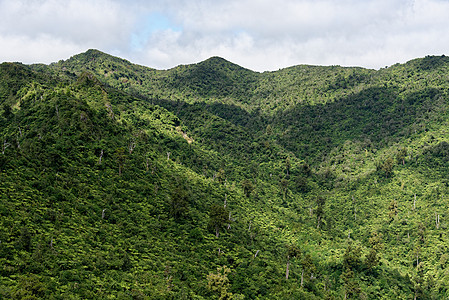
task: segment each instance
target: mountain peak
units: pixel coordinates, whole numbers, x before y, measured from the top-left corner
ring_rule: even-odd
[[[229,61],[221,57],[217,56],[213,56],[197,64],[198,65],[204,67],[204,66],[208,66],[214,68],[219,67],[217,68],[227,67],[228,69],[235,70],[245,70],[253,72],[254,71],[252,71],[232,62]]]
[[[100,57],[114,57],[111,55],[96,49],[89,49],[85,52],[78,55],[83,55],[87,57],[95,58]]]
[[[84,53],[92,55],[93,54],[100,55],[98,54],[109,55],[97,49],[89,49]]]
[[[209,58],[204,61],[204,62],[208,62],[223,63],[231,63],[231,62],[221,57],[217,56],[213,56]]]
[[[106,53],[96,49],[88,49],[87,51],[73,56],[69,59],[65,61],[68,62],[80,62],[84,64],[89,63],[96,60],[106,60],[119,61],[123,63],[130,64],[132,64],[130,62],[126,60]]]

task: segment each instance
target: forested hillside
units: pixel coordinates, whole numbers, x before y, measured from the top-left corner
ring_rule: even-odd
[[[449,58],[429,56],[379,70],[333,66],[296,66],[273,72],[256,73],[217,57],[196,64],[179,66],[169,70],[154,70],[93,49],[63,61],[47,65],[0,64],[0,298],[25,299],[412,299],[443,299],[449,297],[449,222]]]

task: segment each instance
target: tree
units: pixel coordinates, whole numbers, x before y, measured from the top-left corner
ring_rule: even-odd
[[[426,228],[425,226],[421,221],[418,225],[418,229],[417,231],[420,243],[423,244],[425,243],[426,235]]]
[[[12,116],[13,114],[11,108],[8,104],[4,103],[6,104],[3,104],[2,109],[3,107],[3,115],[5,119],[9,120]]]
[[[119,168],[119,175],[121,175],[123,170],[123,168],[126,158],[125,149],[122,147],[117,149],[115,154],[116,154],[117,161]]]
[[[217,238],[219,237],[219,233],[220,231],[225,225],[229,220],[228,221],[229,212],[227,209],[220,205],[213,205],[210,210],[209,217],[209,221],[208,226],[209,230],[213,230],[214,231]]]
[[[316,274],[316,267],[314,263],[310,254],[305,254],[302,259],[301,262],[302,271],[301,274],[301,282],[300,284],[302,288],[304,284],[304,275],[312,280],[314,278],[314,274]]]
[[[369,237],[369,242],[372,248],[377,251],[381,251],[382,250],[384,246],[382,242],[382,237],[383,237],[382,233],[380,233],[373,231],[375,232],[372,232],[370,239]]]
[[[284,202],[285,201],[288,188],[289,182],[286,178],[283,178],[282,180],[281,178],[280,185],[283,197]]]
[[[301,256],[301,250],[295,245],[288,245],[287,248],[287,252],[286,254],[287,258],[286,275],[286,279],[287,281],[289,277],[290,267],[290,259],[293,258],[297,258]]]
[[[226,180],[226,176],[225,172],[221,167],[216,174],[217,181],[221,184],[223,184]]]
[[[173,188],[171,195],[170,196],[170,205],[169,210],[170,216],[172,216],[175,220],[179,220],[181,219],[188,213],[189,197],[188,191],[182,186],[182,185],[178,184]]]
[[[290,174],[291,165],[289,157],[287,157],[285,161],[285,166],[286,176],[288,177]]]
[[[273,131],[271,125],[267,125],[265,132],[265,133],[267,136],[271,136],[273,133]]]
[[[368,270],[372,270],[374,268],[378,265],[380,260],[378,256],[376,251],[374,249],[370,249],[370,251],[366,257],[365,263],[368,269]]]
[[[220,300],[233,299],[232,294],[229,290],[230,288],[230,284],[229,280],[227,276],[232,271],[226,266],[221,267],[217,267],[217,273],[212,273],[212,272],[207,275],[207,282],[208,280],[207,289],[210,291],[217,294]]]
[[[27,227],[22,227],[20,232],[20,236],[17,242],[18,244],[18,248],[26,251],[30,251],[31,247],[31,243],[32,235],[30,231],[29,231]]]
[[[371,247],[369,254],[366,256],[365,263],[368,269],[368,270],[372,270],[374,268],[379,264],[380,260],[379,253],[383,248],[382,238],[382,234],[381,233],[373,232],[369,240]]]
[[[349,268],[345,268],[344,272],[340,275],[344,283],[345,292],[345,296],[344,299],[352,299],[350,298],[358,299],[361,291],[360,287],[357,281],[356,281],[354,272]]]
[[[397,163],[400,164],[405,165],[405,158],[407,155],[407,149],[405,148],[400,148],[397,153],[396,156]]]
[[[359,246],[355,246],[351,243],[350,242],[344,254],[343,259],[343,264],[345,268],[352,269],[356,269],[359,267],[360,263],[361,253],[361,249]]]
[[[308,163],[304,162],[302,166],[303,173],[307,176],[310,176],[312,173],[312,171]]]
[[[45,294],[45,287],[38,276],[33,274],[28,275],[22,275],[19,277],[17,285],[12,289],[11,294],[13,299],[40,299],[44,298]]]
[[[414,286],[414,299],[423,299],[425,295],[425,287],[424,272],[423,267],[421,263],[419,263],[416,268],[416,273],[412,276],[411,280]]]
[[[316,198],[317,210],[316,208],[317,222],[317,227],[319,230],[324,214],[325,198],[321,196],[317,196]]]
[[[310,191],[310,187],[308,181],[308,179],[304,176],[301,175],[297,177],[295,181],[296,187],[297,190],[302,193],[305,193]]]
[[[392,222],[397,215],[398,213],[398,208],[396,200],[393,199],[390,203],[389,208],[388,206],[389,211],[388,215],[389,217],[389,221]]]
[[[391,176],[393,172],[394,162],[393,158],[389,157],[383,162],[378,162],[376,166],[377,171],[379,171],[381,172],[387,177]]]
[[[361,248],[358,246],[354,246],[351,241],[348,246],[343,256],[343,263],[344,271],[341,276],[344,283],[345,291],[345,299],[352,298],[357,298],[361,291],[358,283],[355,278],[355,274],[354,271],[358,269],[360,265],[361,259]]]
[[[254,187],[252,183],[247,179],[246,179],[241,182],[244,193],[246,197],[249,197],[254,189]]]

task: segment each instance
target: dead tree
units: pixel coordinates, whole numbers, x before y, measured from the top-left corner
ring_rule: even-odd
[[[6,139],[5,139],[2,146],[2,154],[5,154],[5,150],[10,146],[10,143],[7,142]]]
[[[101,166],[102,159],[104,152],[102,148],[99,158],[99,160],[98,164],[100,164]]]
[[[131,141],[131,142],[128,147],[129,153],[130,154],[132,154],[133,151],[136,146],[136,145],[135,141]]]

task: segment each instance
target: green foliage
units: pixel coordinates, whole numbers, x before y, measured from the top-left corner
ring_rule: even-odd
[[[324,210],[325,202],[325,198],[321,196],[317,196],[315,202],[316,200],[317,209],[316,207],[317,224],[317,228],[320,228],[321,223],[324,216]]]
[[[208,226],[209,230],[214,232],[217,238],[219,237],[219,232],[224,228],[225,224],[231,222],[228,218],[229,213],[228,211],[224,206],[214,204],[210,209]]]
[[[172,192],[170,198],[170,204],[169,213],[175,220],[179,220],[185,217],[188,213],[190,198],[189,194],[185,187],[179,181],[175,181],[176,185],[172,187]]]
[[[344,299],[359,299],[360,297],[361,289],[358,282],[355,278],[354,273],[350,268],[346,268],[344,272],[343,272],[341,276],[344,283]]]
[[[397,153],[396,156],[397,163],[400,164],[404,165],[405,163],[405,159],[407,155],[407,149],[405,148],[400,148]]]
[[[376,167],[377,169],[377,171],[381,172],[384,176],[389,177],[393,174],[394,162],[393,158],[389,157],[384,160],[378,162]]]
[[[50,65],[0,64],[0,298],[92,299],[98,298],[175,299],[327,299],[355,298],[376,299],[440,298],[449,296],[447,244],[449,145],[447,141],[449,70],[448,57],[427,57],[376,71],[358,68],[297,66],[273,72],[256,73],[216,57],[200,63],[161,71],[139,66],[96,50],[89,51]]]
[[[216,294],[217,294],[219,300],[233,299],[232,294],[228,290],[230,289],[230,285],[229,280],[227,275],[232,271],[228,267],[224,266],[222,267],[217,267],[217,273],[209,273],[207,277],[208,284],[207,285],[208,290]]]
[[[296,258],[301,257],[301,251],[298,246],[294,245],[288,245],[287,248],[287,257],[290,258]]]
[[[368,255],[366,256],[365,263],[368,269],[368,270],[372,270],[379,265],[380,261],[380,257],[379,254],[383,249],[384,246],[382,242],[382,235],[381,233],[373,232],[371,237],[369,238],[369,242],[371,246],[371,248],[369,251]]]
[[[358,269],[361,263],[361,249],[359,246],[353,245],[351,242],[346,249],[346,250],[343,257],[343,265],[346,269],[350,269],[353,270]]]
[[[45,287],[36,275],[32,275],[28,276],[21,276],[19,280],[17,285],[12,289],[11,294],[11,299],[40,299],[44,298],[45,292]]]
[[[7,120],[9,120],[13,115],[11,108],[8,104],[4,103],[6,104],[3,104],[3,117]]]
[[[397,201],[395,200],[391,200],[389,207],[388,206],[389,211],[388,215],[391,223],[396,217],[398,213],[398,208]]]
[[[246,197],[249,197],[254,190],[254,186],[250,180],[246,179],[244,179],[241,184],[243,189],[243,191]]]

